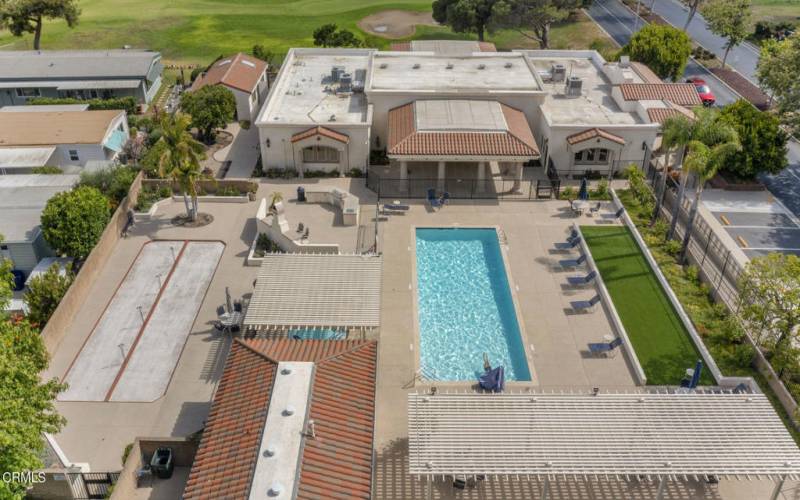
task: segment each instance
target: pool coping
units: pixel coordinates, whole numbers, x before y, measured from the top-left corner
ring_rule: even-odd
[[[412,280],[411,284],[414,333],[413,343],[410,347],[414,354],[414,370],[413,387],[427,387],[434,386],[448,388],[472,389],[478,386],[478,381],[458,381],[432,380],[421,378],[420,373],[421,364],[418,285],[417,272],[416,243],[416,229],[493,229],[497,238],[510,291],[519,329],[520,339],[522,343],[529,372],[531,377],[531,381],[506,381],[505,385],[509,388],[523,388],[538,387],[537,378],[531,350],[532,345],[529,341],[517,293],[518,288],[514,281],[508,258],[508,241],[504,244],[501,235],[505,235],[500,226],[496,225],[468,225],[457,223],[453,223],[449,225],[433,225],[427,224],[410,226],[411,242],[408,249],[411,254],[411,262]]]

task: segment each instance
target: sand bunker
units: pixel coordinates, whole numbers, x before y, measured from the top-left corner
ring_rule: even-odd
[[[386,10],[367,16],[358,22],[359,28],[368,33],[386,38],[402,38],[410,36],[414,34],[416,25],[422,25],[437,26],[438,24],[433,20],[431,12],[416,12],[397,10]]]

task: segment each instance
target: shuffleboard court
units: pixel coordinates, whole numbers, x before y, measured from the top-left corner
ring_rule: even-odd
[[[94,329],[67,373],[65,380],[68,384],[68,389],[60,394],[58,399],[62,401],[100,401],[104,400],[139,333],[146,318],[157,300],[161,287],[184,243],[180,241],[164,241],[145,244],[112,298]]]
[[[111,393],[109,401],[132,402],[151,402],[162,396],[165,392],[195,319],[225,246],[220,242],[189,242],[184,250],[136,346]]]

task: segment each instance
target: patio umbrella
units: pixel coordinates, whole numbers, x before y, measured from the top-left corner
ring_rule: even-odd
[[[226,285],[225,291],[226,299],[227,312],[230,313],[234,310],[233,309],[229,289]]]
[[[584,201],[589,199],[588,188],[586,178],[582,179],[578,195],[578,199],[583,200],[585,200]]]
[[[702,360],[698,360],[696,364],[692,378],[690,382],[689,388],[693,389],[696,388],[699,382],[701,374],[703,368],[703,364]]]

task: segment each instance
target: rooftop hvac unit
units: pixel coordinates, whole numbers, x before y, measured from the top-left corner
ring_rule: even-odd
[[[339,77],[339,87],[338,91],[341,93],[345,93],[352,92],[353,77],[351,73],[342,73]]]
[[[566,66],[563,64],[557,63],[552,65],[551,70],[551,78],[553,82],[561,82],[565,81],[566,77]]]
[[[346,72],[344,66],[333,66],[331,72],[331,78],[333,82],[338,82],[340,81],[340,77]]]
[[[571,76],[566,80],[565,92],[566,96],[571,97],[577,97],[581,95],[582,87],[582,78],[575,76]]]

